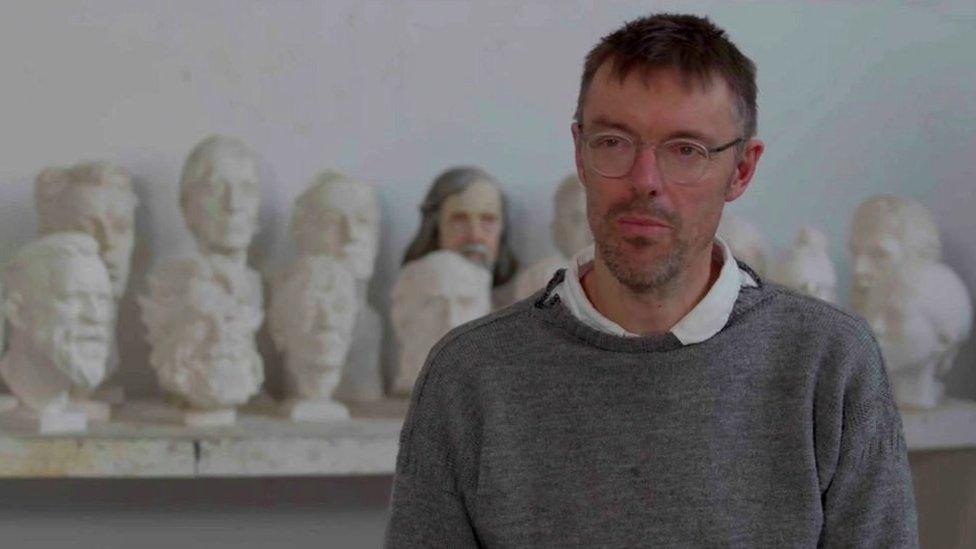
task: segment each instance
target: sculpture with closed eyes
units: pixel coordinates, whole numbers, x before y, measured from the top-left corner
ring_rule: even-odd
[[[198,253],[191,257],[168,262],[154,272],[149,281],[149,294],[140,300],[152,350],[150,360],[164,391],[186,406],[182,419],[189,424],[226,424],[235,422],[237,408],[258,392],[263,382],[263,363],[256,350],[254,336],[263,319],[263,302],[260,276],[246,265],[247,249],[256,230],[259,200],[258,167],[254,154],[238,139],[211,135],[196,145],[187,158],[180,183],[180,203],[186,223],[196,242]]]

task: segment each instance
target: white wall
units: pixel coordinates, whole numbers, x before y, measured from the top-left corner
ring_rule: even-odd
[[[583,55],[598,39],[628,19],[656,9],[690,11],[711,16],[759,66],[760,133],[769,145],[751,189],[732,209],[760,225],[775,246],[785,246],[803,223],[825,227],[843,281],[849,274],[844,241],[852,212],[861,199],[883,191],[917,198],[936,212],[949,262],[976,293],[976,183],[976,62],[976,5],[972,1],[895,3],[891,2],[478,2],[314,1],[28,2],[0,3],[0,263],[35,233],[30,182],[42,167],[98,157],[115,161],[134,173],[140,198],[136,261],[121,312],[123,380],[133,393],[153,390],[133,296],[145,291],[145,275],[154,263],[192,249],[177,208],[177,178],[186,152],[206,133],[217,132],[240,136],[262,155],[265,177],[260,233],[254,245],[252,264],[267,274],[279,269],[293,254],[286,230],[292,200],[318,170],[334,168],[381,185],[384,216],[383,247],[371,298],[382,310],[399,258],[418,222],[417,206],[432,177],[448,166],[471,162],[486,167],[502,181],[513,203],[515,247],[525,261],[549,254],[550,195],[555,183],[573,168],[569,128]],[[976,399],[976,343],[970,342],[951,378],[950,393]]]

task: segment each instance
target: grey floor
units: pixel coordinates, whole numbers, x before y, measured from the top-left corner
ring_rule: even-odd
[[[364,548],[381,547],[391,480],[388,476],[374,477],[257,479],[151,480],[0,480],[0,548],[58,548],[164,548],[168,549],[221,548],[247,549],[269,547]]]

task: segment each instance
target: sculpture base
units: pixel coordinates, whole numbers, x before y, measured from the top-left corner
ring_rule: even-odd
[[[87,431],[87,416],[84,410],[73,407],[69,407],[64,409],[53,411],[47,410],[39,414],[38,423],[38,429],[41,434],[50,434],[83,432]]]
[[[348,419],[350,415],[348,408],[342,404],[329,400],[303,399],[288,399],[282,405],[282,414],[294,421],[313,422],[324,422]]]
[[[225,426],[236,424],[236,409],[232,408],[227,409],[211,410],[204,411],[196,410],[188,410],[183,413],[183,420],[185,425],[193,427],[202,427]]]
[[[944,396],[944,385],[930,375],[919,374],[915,375],[895,373],[891,377],[892,392],[899,408],[905,410],[911,409],[918,410],[932,410],[938,407]]]
[[[111,417],[111,407],[109,403],[99,400],[72,400],[72,406],[81,411],[86,415],[88,421],[95,422],[108,422]]]
[[[24,406],[18,406],[12,410],[8,410],[4,415],[9,418],[10,423],[23,429],[45,435],[83,433],[87,431],[88,424],[85,412],[79,408],[71,406],[61,409],[50,409],[39,412]]]

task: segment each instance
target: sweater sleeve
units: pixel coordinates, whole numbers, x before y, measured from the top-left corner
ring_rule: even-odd
[[[842,404],[837,407],[839,433],[832,436],[835,444],[830,444],[828,473],[822,475],[821,496],[824,522],[819,547],[918,548],[917,517],[911,475],[901,419],[890,390],[890,384],[878,346],[873,337],[867,336],[855,360],[845,368],[845,378],[838,386]]]
[[[470,455],[475,442],[470,439],[472,410],[470,401],[464,403],[463,390],[451,376],[440,375],[443,370],[451,370],[453,365],[435,348],[418,377],[400,439],[389,520],[386,531],[385,548],[449,547],[461,549],[478,546],[467,508],[464,487],[471,461]]]

